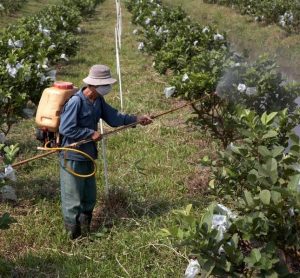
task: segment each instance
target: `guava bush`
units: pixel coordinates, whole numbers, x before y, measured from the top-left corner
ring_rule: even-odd
[[[0,41],[0,111],[1,115],[0,124],[0,128],[3,133],[7,134],[12,126],[22,114],[22,110],[29,100],[37,104],[42,91],[54,81],[56,76],[55,64],[59,62],[66,61],[71,57],[75,55],[78,49],[78,42],[76,35],[82,14],[80,9],[85,5],[90,8],[92,2],[93,4],[100,2],[87,0],[78,2],[78,7],[75,0],[73,4],[67,1],[66,5],[56,5],[48,7],[44,9],[35,15],[22,19],[15,24],[9,26],[1,32]]]
[[[213,175],[209,184],[211,194],[234,210],[235,215],[220,228],[213,224],[217,210],[217,204],[212,204],[205,212],[200,219],[191,214],[191,205],[184,210],[175,212],[178,220],[173,226],[162,230],[163,234],[171,239],[173,243],[186,246],[197,256],[206,276],[223,277],[297,277],[296,270],[290,262],[299,262],[299,214],[300,210],[299,183],[299,138],[292,134],[292,130],[299,122],[300,118],[294,100],[299,94],[299,83],[288,83],[279,71],[275,62],[266,56],[261,56],[257,61],[249,62],[240,54],[230,51],[225,34],[221,34],[212,26],[203,26],[193,23],[180,8],[168,9],[162,6],[160,1],[139,1],[127,1],[127,6],[133,14],[133,22],[143,27],[135,31],[140,41],[139,49],[153,55],[155,68],[162,74],[167,74],[170,84],[174,89],[174,96],[189,100],[203,99],[201,102],[193,104],[196,114],[195,123],[210,129],[213,135],[223,142],[224,150],[220,152],[217,160],[203,159],[205,166],[211,167]]]
[[[136,1],[127,1],[127,6],[133,15],[132,21],[142,27],[134,32],[139,34],[140,43],[139,49],[153,55],[154,67],[159,73],[168,75],[170,86],[175,88],[174,97],[178,96],[187,100],[194,100],[199,99],[205,95],[212,96],[193,106],[199,118],[194,120],[203,127],[212,131],[212,135],[219,139],[225,147],[231,142],[239,138],[232,124],[231,118],[236,102],[256,111],[261,114],[265,111],[278,111],[287,107],[292,111],[296,105],[292,102],[300,92],[299,84],[289,84],[278,71],[276,63],[270,58],[263,56],[251,63],[238,53],[230,51],[230,46],[226,39],[226,34],[220,33],[214,26],[202,26],[192,21],[181,8],[170,9],[162,6],[160,1],[154,1],[150,2],[142,0]]]
[[[4,170],[7,165],[11,165],[14,161],[16,157],[19,150],[19,149],[18,145],[8,145],[0,143],[0,171],[4,171]],[[15,221],[8,213],[4,213],[0,215],[0,230],[3,229],[8,229],[10,224],[14,223]],[[0,189],[5,183],[5,177],[4,173],[0,172]]]
[[[5,135],[8,133],[12,125],[17,122],[18,118],[23,116],[23,109],[29,100],[37,104],[42,91],[54,81],[56,76],[55,64],[59,62],[64,61],[75,55],[78,49],[78,42],[76,36],[78,30],[78,26],[82,19],[82,15],[92,11],[101,0],[86,0],[84,1],[65,1],[65,4],[51,6],[44,9],[35,15],[21,19],[15,24],[9,26],[1,32],[0,37],[0,119],[0,131]],[[4,171],[5,167],[13,163],[18,151],[18,146],[14,145],[8,146],[4,144],[0,144],[0,161],[1,171]],[[11,223],[16,222],[7,212],[0,216],[0,229],[7,229]],[[16,4],[21,4],[22,1],[2,1],[3,5],[10,4],[9,8],[13,10],[17,8]],[[0,187],[5,184],[5,177],[0,172]]]
[[[0,3],[0,15],[8,15],[13,13],[20,9],[27,1],[28,0],[2,0]]]
[[[175,224],[162,230],[163,235],[169,237],[175,245],[188,246],[192,254],[197,256],[205,277],[229,277],[298,277],[299,273],[300,260],[299,256],[300,244],[300,150],[299,137],[290,132],[293,125],[300,120],[299,111],[295,112],[292,117],[285,110],[259,116],[253,111],[242,109],[236,114],[240,133],[242,137],[238,143],[230,145],[227,150],[220,152],[218,160],[210,162],[208,158],[203,159],[203,165],[212,167],[214,176],[210,183],[211,193],[224,203],[230,207],[232,211],[225,214],[226,208],[216,203],[212,203],[199,218],[191,213],[191,204],[184,210],[175,211],[177,220]],[[223,223],[215,224],[217,219],[222,219]]]
[[[94,13],[95,10],[97,5],[103,2],[103,0],[87,0],[81,1],[83,0],[63,0],[62,2],[65,6],[74,7],[74,5],[79,12],[80,10],[81,15],[90,14]]]
[[[255,21],[260,21],[264,22],[268,24],[274,23],[280,26],[289,32],[300,32],[300,2],[296,0],[237,0],[204,0],[205,3],[225,5],[234,8],[240,12],[240,13],[249,15],[254,17]]]

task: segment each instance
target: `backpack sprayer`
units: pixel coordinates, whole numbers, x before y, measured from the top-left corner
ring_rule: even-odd
[[[61,137],[58,131],[60,119],[60,115],[63,107],[70,97],[74,95],[77,90],[71,82],[60,82],[55,82],[53,86],[44,90],[37,109],[36,118],[36,123],[38,127],[36,130],[36,138],[43,143],[43,147],[36,148],[39,150],[47,151],[47,153],[41,154],[25,160],[16,163],[10,166],[15,167],[20,166],[31,161],[41,158],[60,151],[70,151],[79,153],[88,159],[92,161],[94,165],[94,169],[92,173],[84,175],[76,173],[70,168],[66,167],[67,171],[76,176],[86,178],[94,175],[98,169],[93,158],[86,153],[75,148],[79,146],[94,141],[91,139],[85,139],[67,146],[61,147]],[[205,99],[209,97],[209,95],[205,95],[204,97],[191,102],[189,102],[176,108],[151,116],[151,119],[155,119],[167,114],[171,113]],[[109,136],[139,124],[141,122],[136,122],[131,124],[120,127],[102,134],[102,138]]]
[[[38,127],[36,130],[36,138],[41,141],[44,147],[40,147],[37,149],[44,150],[53,152],[60,151],[70,151],[75,152],[80,154],[86,158],[92,161],[94,165],[94,169],[92,173],[88,174],[79,174],[73,171],[73,170],[66,166],[66,158],[64,161],[65,167],[67,171],[74,175],[79,177],[86,178],[92,176],[96,173],[97,168],[96,164],[94,160],[91,156],[86,153],[75,148],[75,147],[79,145],[74,145],[61,147],[61,136],[59,132],[60,115],[63,107],[66,102],[74,95],[78,88],[74,87],[72,83],[60,81],[61,82],[55,82],[52,87],[46,88],[43,92],[42,96],[39,103],[36,115],[36,123]]]
[[[36,139],[49,147],[61,146],[61,139],[58,131],[60,120],[60,115],[64,104],[68,101],[70,97],[74,95],[78,88],[74,87],[71,82],[55,82],[52,87],[47,88],[43,91],[38,107],[36,115],[36,123],[38,127],[36,130]]]

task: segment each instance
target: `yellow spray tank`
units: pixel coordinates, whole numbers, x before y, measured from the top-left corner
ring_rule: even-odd
[[[60,122],[60,117],[61,111],[64,105],[73,94],[79,89],[74,86],[72,82],[56,81],[52,87],[46,88],[43,92],[37,109],[36,118],[36,123],[38,127],[36,134],[37,139],[41,141],[45,144],[49,141],[56,141],[57,144],[59,144],[59,137],[58,130]]]
[[[37,126],[43,129],[47,129],[47,131],[53,132],[57,132],[59,127],[60,119],[60,114],[63,107],[66,102],[77,90],[71,82],[66,82],[60,81],[54,83],[52,87],[47,88],[43,91],[38,107],[36,115],[36,122]]]

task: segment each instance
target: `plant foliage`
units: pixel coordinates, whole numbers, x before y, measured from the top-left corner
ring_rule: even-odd
[[[28,0],[2,0],[0,4],[0,14],[3,15],[11,14],[19,10],[27,1]]]
[[[1,165],[0,163],[2,169],[7,165],[11,165],[15,159],[19,149],[18,145],[12,145],[8,146],[4,144],[0,144],[0,161],[2,161]],[[5,213],[0,216],[0,230],[3,229],[8,229],[10,224],[17,222],[7,213]],[[3,175],[0,171],[0,189],[4,182],[4,177],[1,176]]]
[[[188,247],[198,258],[206,277],[212,276],[217,277],[298,277],[290,261],[299,261],[300,207],[299,171],[300,159],[300,151],[299,139],[291,130],[299,123],[300,115],[293,100],[300,93],[298,84],[289,84],[278,71],[276,63],[266,56],[262,56],[256,61],[250,63],[240,54],[230,51],[225,34],[221,34],[212,26],[202,26],[192,22],[180,8],[169,9],[161,5],[161,1],[127,0],[127,6],[133,15],[133,22],[142,26],[140,49],[154,56],[154,66],[159,73],[169,75],[170,85],[175,87],[175,96],[188,100],[200,99],[205,95],[209,96],[203,101],[193,105],[197,117],[194,122],[209,129],[223,144],[225,150],[219,152],[218,160],[212,161],[205,159],[205,164],[211,166],[213,175],[209,184],[213,195],[220,198],[234,210],[236,217],[228,216],[224,226],[214,224],[215,217],[221,217],[217,204],[211,204],[199,219],[191,214],[191,204],[184,210],[175,211],[178,222],[173,226],[162,230],[163,234],[173,239],[174,244],[178,243]]]
[[[170,9],[162,6],[160,1],[146,1],[142,0],[136,1],[127,1],[127,6],[133,15],[133,22],[142,26],[141,35],[141,50],[149,53],[154,56],[154,67],[159,73],[169,75],[169,84],[175,88],[175,96],[190,100],[200,99],[205,95],[212,96],[193,106],[198,117],[195,121],[204,128],[209,129],[215,137],[219,139],[225,148],[231,142],[240,138],[233,127],[232,118],[236,110],[234,106],[238,104],[254,110],[259,113],[277,111],[288,108],[290,113],[295,108],[294,97],[300,94],[300,86],[296,84],[289,84],[278,71],[276,62],[266,56],[261,56],[258,60],[251,63],[238,53],[230,51],[230,46],[226,39],[226,34],[220,34],[214,26],[202,26],[192,21],[181,8]]]
[[[204,0],[205,3],[224,5],[231,7],[237,10],[242,14],[250,15],[255,18],[255,21],[261,21],[270,24],[274,23],[277,24],[289,32],[300,32],[300,2],[296,0],[257,0]]]
[[[0,36],[0,107],[1,118],[0,121],[0,128],[3,133],[7,134],[11,126],[19,117],[23,115],[22,110],[30,99],[33,103],[37,103],[42,91],[55,80],[56,72],[54,65],[58,62],[68,60],[68,58],[75,55],[78,49],[78,42],[75,36],[83,13],[91,10],[99,1],[84,0],[86,1],[65,1],[65,4],[55,5],[47,7],[35,15],[24,18],[3,30]]]

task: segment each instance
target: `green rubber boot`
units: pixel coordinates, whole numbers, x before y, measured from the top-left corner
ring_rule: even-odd
[[[78,224],[71,224],[65,223],[65,227],[67,231],[69,234],[69,236],[71,240],[75,240],[77,238],[81,236],[81,232],[80,225]]]
[[[86,236],[90,234],[90,226],[92,218],[92,213],[81,213],[78,219],[80,224],[81,231],[81,235],[84,236]]]

